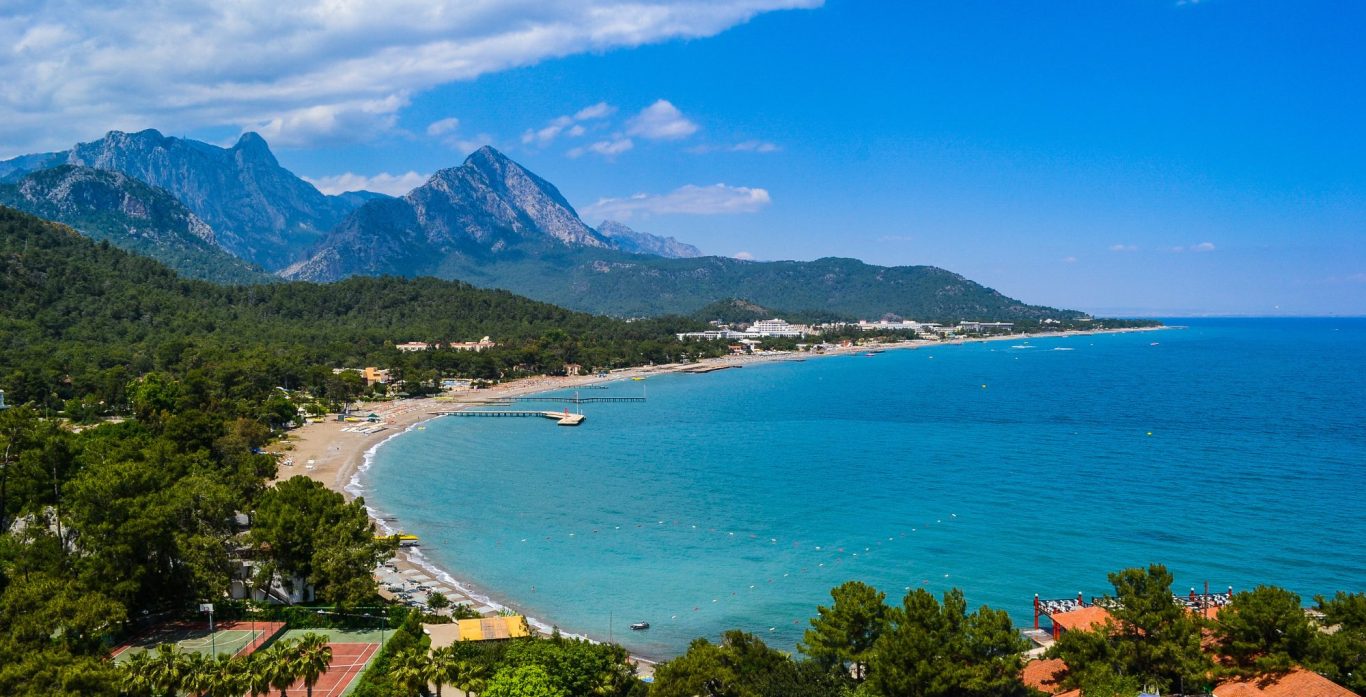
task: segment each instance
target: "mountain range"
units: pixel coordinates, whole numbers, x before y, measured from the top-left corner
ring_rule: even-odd
[[[702,255],[697,248],[670,238],[638,232],[611,220],[590,228],[554,186],[491,147],[480,148],[458,166],[435,172],[426,183],[397,198],[364,191],[328,197],[281,166],[261,137],[247,132],[230,149],[149,131],[129,134],[116,131],[63,152],[28,155],[0,162],[0,180],[34,193],[8,204],[62,222],[136,252],[160,258],[184,274],[220,281],[251,282],[251,277],[233,278],[194,272],[201,264],[174,263],[192,237],[287,279],[328,282],[359,275],[432,276],[506,290],[573,309],[622,316],[688,314],[722,299],[739,298],[764,306],[833,317],[875,317],[889,314],[925,319],[1032,319],[1077,317],[1080,313],[1024,304],[944,269],[928,266],[881,267],[850,259],[762,262]],[[199,222],[178,213],[176,233],[159,238],[144,231],[120,245],[116,224],[96,233],[76,221],[127,212],[124,200],[148,200],[147,186],[163,190]],[[99,180],[105,195],[72,198],[59,181],[74,178],[94,187],[92,171],[119,172],[125,177]],[[127,189],[122,199],[112,192]]]
[[[118,171],[150,185],[166,190],[214,230],[217,244],[235,256],[274,271],[312,247],[348,213],[379,194],[328,196],[279,165],[265,141],[256,133],[246,133],[229,149],[193,140],[164,136],[154,129],[134,133],[111,131],[98,141],[77,144],[67,151],[26,156],[0,163],[0,181],[16,179],[31,172],[63,164]]]
[[[278,280],[260,268],[231,254],[219,246],[214,230],[167,191],[146,184],[120,172],[68,165],[61,165],[28,174],[12,184],[0,184],[0,204],[70,226],[90,238],[105,241],[135,253],[156,258],[183,276],[230,284],[260,283]]]

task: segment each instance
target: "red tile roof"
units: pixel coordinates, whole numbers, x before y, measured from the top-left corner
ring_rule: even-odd
[[[1246,683],[1237,682],[1239,683],[1224,683],[1215,690],[1216,697],[1265,697],[1265,693],[1253,685]]]
[[[1296,669],[1288,674],[1225,682],[1216,687],[1213,693],[1215,697],[1358,697],[1355,693],[1313,672],[1303,669]]]
[[[1021,677],[1025,685],[1050,694],[1056,694],[1062,689],[1058,683],[1058,677],[1067,670],[1067,666],[1063,659],[1045,659],[1047,660],[1038,659],[1030,661],[1024,665]]]
[[[1101,606],[1091,605],[1066,612],[1050,615],[1053,624],[1065,630],[1089,630],[1103,625],[1112,619],[1110,613]]]

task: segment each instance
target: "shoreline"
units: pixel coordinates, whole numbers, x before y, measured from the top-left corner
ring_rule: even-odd
[[[1000,341],[1027,341],[1036,339],[1166,330],[1174,326],[1149,327],[1008,335],[940,341],[922,340],[870,346],[841,347],[822,353],[782,353],[718,357],[695,362],[618,369],[605,376],[539,377],[525,378],[474,391],[445,396],[358,404],[360,412],[378,414],[382,430],[364,433],[377,424],[328,421],[307,424],[291,431],[266,450],[282,456],[276,481],[301,474],[352,500],[365,494],[360,481],[380,448],[391,439],[420,428],[423,423],[440,417],[432,411],[462,409],[480,405],[453,401],[464,396],[484,400],[529,395],[703,368],[714,370],[829,356],[855,355],[872,350],[914,350],[919,348]],[[485,615],[508,608],[484,592],[470,585],[426,557],[419,548],[400,548],[392,559],[394,579],[413,579],[434,584],[455,604],[466,604]],[[379,530],[396,533],[400,528],[397,516],[365,506]],[[632,654],[641,675],[650,675],[657,660]],[[544,620],[530,617],[526,619],[540,632],[549,633],[554,625]],[[383,597],[394,599],[381,580],[376,579]],[[561,630],[563,635],[597,641],[589,636]]]

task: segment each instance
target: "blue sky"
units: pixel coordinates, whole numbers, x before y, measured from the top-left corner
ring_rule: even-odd
[[[20,5],[0,18],[0,35],[17,48],[0,66],[33,79],[0,89],[0,157],[67,146],[114,129],[147,128],[223,143],[254,129],[270,140],[283,164],[328,190],[368,186],[400,193],[487,142],[557,185],[591,225],[613,216],[640,230],[678,237],[710,253],[768,259],[849,256],[880,264],[940,265],[1026,301],[1121,314],[1366,314],[1366,41],[1366,6],[1359,3],[1138,0],[1103,2],[874,2],[791,0],[356,3],[344,13],[247,2],[226,13],[208,2],[154,9],[133,1],[102,15],[73,0]]]

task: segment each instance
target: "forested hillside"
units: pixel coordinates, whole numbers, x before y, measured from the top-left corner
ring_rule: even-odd
[[[181,278],[158,263],[82,237],[69,229],[0,207],[0,293],[5,299],[0,321],[7,348],[0,356],[0,383],[10,402],[39,402],[58,408],[67,400],[93,396],[111,409],[123,401],[127,381],[152,371],[225,373],[222,389],[259,395],[275,386],[323,386],[333,367],[375,365],[424,371],[429,380],[437,369],[484,378],[561,370],[567,361],[594,369],[679,358],[680,352],[705,348],[677,343],[671,333],[701,326],[696,320],[664,319],[630,323],[574,312],[500,291],[481,290],[463,283],[431,279],[355,278],[334,284],[286,283],[245,287],[225,287]],[[403,355],[391,346],[405,341],[459,341],[491,336],[501,346],[482,353],[445,351]]]
[[[680,313],[691,314],[710,303],[727,298],[742,298],[760,305],[856,318],[877,318],[889,313],[922,321],[956,322],[962,320],[1038,321],[1047,318],[1066,320],[1085,316],[1080,312],[1026,304],[950,271],[930,266],[881,267],[846,258],[826,258],[809,261],[755,262],[723,257],[667,258],[598,249],[569,249],[538,253],[472,256],[453,255],[420,271],[443,278],[459,278],[483,287],[498,287],[579,310],[628,317]]]

